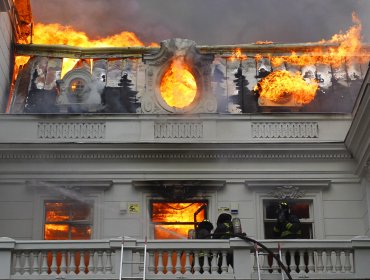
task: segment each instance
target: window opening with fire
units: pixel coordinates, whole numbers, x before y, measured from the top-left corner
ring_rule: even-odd
[[[208,201],[203,200],[196,200],[198,201],[182,202],[151,201],[151,220],[154,230],[154,239],[180,239],[187,238],[190,230],[194,230],[197,224],[207,218]]]
[[[92,229],[92,207],[91,203],[85,203],[77,201],[46,201],[44,205],[45,212],[44,231],[44,240],[84,240],[91,239]]]
[[[302,234],[301,234],[300,238],[305,239],[314,239],[313,229],[314,225],[313,212],[313,204],[312,200],[289,200],[288,203],[290,211],[293,215],[297,216],[300,222]],[[278,214],[279,204],[283,201],[279,200],[263,200],[264,214],[264,233],[266,239],[273,239],[277,238],[274,233],[273,229],[277,221],[277,212]]]

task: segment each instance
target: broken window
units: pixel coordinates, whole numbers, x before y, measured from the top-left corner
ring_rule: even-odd
[[[151,220],[154,226],[154,239],[174,239],[187,238],[188,236],[189,230],[194,230],[196,224],[207,218],[207,208],[208,204],[207,201],[176,202],[152,201],[151,204]]]
[[[92,209],[91,204],[75,201],[47,201],[44,206],[45,208],[44,237],[45,240],[82,240],[91,239],[92,229]]]

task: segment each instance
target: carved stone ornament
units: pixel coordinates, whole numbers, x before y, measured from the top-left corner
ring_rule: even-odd
[[[299,187],[295,186],[291,186],[285,185],[287,186],[283,186],[277,187],[272,191],[268,193],[271,196],[278,199],[295,199],[300,198],[304,196],[304,192],[299,189]]]
[[[146,90],[142,94],[141,113],[146,114],[181,113],[215,113],[217,110],[217,102],[216,97],[212,94],[211,79],[211,66],[214,56],[198,53],[195,42],[185,39],[171,39],[161,42],[161,47],[158,53],[144,55],[143,60],[147,66],[146,71]],[[173,61],[181,61],[186,64],[196,81],[197,87],[196,95],[193,101],[188,105],[182,108],[169,106],[163,98],[160,91],[160,85],[163,77]]]

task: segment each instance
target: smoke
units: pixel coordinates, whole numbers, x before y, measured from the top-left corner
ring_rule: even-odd
[[[198,44],[236,44],[267,40],[275,42],[301,42],[318,41],[322,39],[328,39],[334,34],[348,29],[351,24],[351,15],[353,11],[359,15],[364,27],[364,41],[370,41],[370,25],[367,21],[367,17],[370,12],[370,4],[368,0],[299,0],[189,0],[185,1],[161,0],[31,0],[34,18],[35,22],[52,23],[56,22],[66,25],[70,25],[79,30],[84,31],[90,36],[95,38],[115,34],[124,31],[133,31],[145,42],[159,42],[166,39],[178,37],[194,40]]]

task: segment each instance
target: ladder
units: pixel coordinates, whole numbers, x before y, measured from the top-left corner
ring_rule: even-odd
[[[118,280],[127,279],[140,279],[145,280],[146,276],[146,272],[147,252],[147,239],[145,236],[145,240],[144,247],[140,247],[144,249],[144,258],[143,262],[134,262],[130,260],[131,261],[125,261],[123,257],[124,245],[124,237],[122,237],[121,249],[120,256],[120,269],[119,276]],[[141,276],[123,276],[123,264],[142,264],[143,266],[143,275]]]
[[[255,242],[255,253],[257,268],[258,280],[261,280],[261,269],[259,261],[259,255],[265,255],[269,253],[259,253],[259,249],[257,244]],[[278,252],[280,261],[282,261],[282,256],[280,243],[278,243]],[[281,274],[282,280],[284,280],[284,273],[282,268],[281,270]]]

